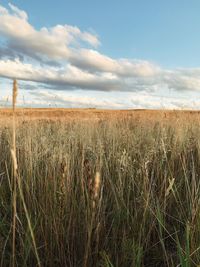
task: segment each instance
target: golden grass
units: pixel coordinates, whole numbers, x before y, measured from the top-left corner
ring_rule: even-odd
[[[171,267],[191,267],[200,265],[200,207],[200,144],[199,140],[200,132],[199,112],[185,111],[149,111],[145,110],[133,111],[118,111],[87,109],[16,109],[17,85],[14,81],[13,90],[13,109],[0,109],[0,189],[0,266],[30,266],[109,267],[152,267],[156,266]]]
[[[12,180],[13,188],[13,232],[12,251],[13,257],[12,261],[12,265],[13,267],[16,265],[15,260],[15,256],[16,230],[16,223],[17,211],[16,207],[17,195],[17,166],[16,147],[16,128],[15,119],[16,121],[15,114],[15,109],[16,105],[18,88],[17,87],[17,82],[15,79],[13,82],[13,107],[12,114],[13,118],[12,123],[12,140],[11,155],[13,163],[13,182]]]
[[[34,249],[37,260],[37,263],[39,267],[41,266],[39,256],[37,250],[35,238],[30,218],[24,198],[24,196],[21,184],[21,179],[20,174],[18,174],[17,154],[16,153],[16,110],[17,98],[18,90],[17,81],[18,80],[14,79],[13,84],[13,92],[12,113],[12,118],[13,116],[12,125],[12,141],[11,154],[13,169],[13,178],[12,182],[13,186],[12,194],[13,200],[12,199],[13,207],[13,215],[12,228],[13,232],[12,243],[12,266],[14,267],[17,265],[16,258],[16,229],[17,207],[17,184],[18,186],[19,192],[19,196],[21,199],[23,205],[24,211],[28,224],[29,229],[30,231],[30,235],[32,239]]]

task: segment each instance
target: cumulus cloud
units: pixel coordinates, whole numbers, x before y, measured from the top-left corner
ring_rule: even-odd
[[[67,25],[56,25],[55,27],[49,28],[44,27],[37,31],[28,21],[28,16],[25,12],[10,4],[11,11],[2,7],[0,8],[0,32],[2,36],[7,39],[8,47],[12,48],[13,50],[21,53],[38,60],[40,57],[43,62],[45,57],[51,60],[64,60],[80,68],[86,69],[90,71],[110,72],[125,76],[135,75],[147,76],[151,75],[158,71],[158,67],[144,61],[133,61],[124,59],[116,60],[101,54],[97,51],[92,49],[85,49],[81,47],[77,49],[72,45],[81,41],[82,41],[94,47],[98,46],[100,42],[97,36],[88,32],[81,31],[78,27]]]
[[[69,62],[79,68],[93,72],[109,72],[117,74],[115,75],[128,76],[132,76],[136,75],[143,76],[150,76],[159,71],[158,67],[150,63],[145,61],[121,59],[115,60],[107,56],[101,54],[97,51],[93,49],[88,49],[80,47],[76,48],[73,46],[80,41],[82,41],[94,47],[98,46],[100,42],[97,36],[88,32],[82,31],[77,26],[63,25],[56,25],[55,27],[49,28],[44,27],[37,31],[28,21],[28,16],[25,12],[10,4],[11,11],[2,7],[0,10],[0,32],[7,40],[9,48],[17,52],[46,63],[53,61],[51,60]],[[80,45],[84,45],[81,42]]]
[[[29,22],[28,14],[24,11],[9,3],[8,9],[0,5],[0,77],[17,78],[26,81],[31,81],[45,84],[52,89],[64,90],[81,89],[85,90],[146,92],[152,92],[171,89],[175,91],[198,91],[200,88],[200,69],[178,69],[170,70],[164,69],[154,63],[142,60],[119,58],[121,59],[115,59],[103,54],[98,51],[100,41],[97,35],[88,31],[82,31],[77,26],[65,25],[56,25],[50,28],[44,27],[37,29]]]
[[[28,15],[23,11],[13,5],[9,4],[10,10],[3,8],[5,7],[0,6],[0,33],[2,37],[6,38],[9,46],[14,45],[15,50],[33,57],[40,55],[41,58],[46,57],[57,60],[68,59],[70,52],[69,46],[75,42],[82,41],[87,43],[92,46],[97,47],[100,43],[97,36],[88,32],[83,32],[78,28],[74,26],[66,25],[56,25],[55,27],[49,28],[44,27],[37,31],[28,21]]]
[[[117,77],[110,74],[102,73],[98,74],[86,72],[83,71],[74,66],[69,65],[64,69],[53,67],[49,68],[37,67],[31,64],[27,63],[23,63],[18,60],[0,60],[0,76],[12,78],[16,78],[20,80],[32,81],[36,82],[45,83],[50,85],[54,85],[55,90],[57,85],[57,89],[73,89],[78,88],[94,90],[107,91],[120,91],[125,84]]]
[[[159,73],[160,69],[159,67],[151,63],[146,61],[136,60],[131,60],[123,59],[115,60],[107,56],[101,54],[97,51],[90,49],[81,49],[77,51],[73,50],[72,49],[69,58],[69,59],[72,64],[80,68],[85,69],[92,72],[96,71],[97,72],[108,72],[113,73],[120,76],[129,77],[139,76],[144,77],[148,77],[156,74]]]

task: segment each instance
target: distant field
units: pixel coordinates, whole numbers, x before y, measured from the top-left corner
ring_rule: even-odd
[[[17,187],[16,233],[15,266],[28,266],[55,267],[59,266],[80,267],[191,267],[200,265],[200,122],[200,113],[195,111],[167,111],[141,110],[119,111],[88,109],[17,109],[16,116]],[[10,150],[12,145],[12,111],[8,109],[0,109],[0,266],[11,266],[13,259],[13,212],[14,186],[13,163]]]
[[[21,118],[28,119],[33,119],[37,118],[44,119],[82,119],[108,119],[112,118],[115,119],[120,117],[127,118],[140,119],[145,120],[159,120],[157,119],[169,120],[173,119],[174,120],[180,119],[184,120],[191,119],[199,120],[200,111],[194,111],[186,110],[188,111],[168,110],[147,110],[143,109],[133,110],[113,110],[91,109],[75,109],[53,108],[17,108],[16,111],[16,116]],[[0,118],[8,118],[12,116],[12,109],[8,109],[0,108]]]

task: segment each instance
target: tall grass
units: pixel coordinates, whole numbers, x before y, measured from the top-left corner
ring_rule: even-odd
[[[10,155],[10,148],[13,142],[12,133],[12,125],[8,121],[0,124],[0,258],[2,267],[11,265],[14,257],[15,266],[67,266],[71,267],[86,266],[141,267],[166,266],[170,267],[181,266],[198,266],[200,262],[200,152],[199,142],[200,129],[198,120],[192,123],[180,121],[166,122],[159,121],[146,125],[142,120],[136,121],[123,116],[110,120],[64,121],[35,120],[27,121],[20,119],[16,124],[16,143],[17,173],[18,178],[16,193],[15,247],[13,250],[13,190],[11,178],[13,174],[13,161]]]
[[[16,208],[17,194],[17,167],[16,148],[16,137],[15,120],[16,122],[15,114],[15,110],[18,90],[17,86],[17,82],[15,79],[13,82],[13,106],[12,131],[12,141],[11,154],[13,162],[13,170],[12,168],[13,174],[12,186],[13,188],[12,192],[13,200],[13,219],[12,230],[13,235],[12,246],[12,255],[13,257],[12,262],[12,266],[14,267],[15,265],[15,255],[16,229],[16,220],[17,212]]]
[[[15,111],[16,107],[18,90],[17,81],[18,80],[14,79],[13,84],[13,96],[12,107],[13,111],[12,118],[12,145],[11,149],[12,167],[12,174],[13,178],[12,183],[13,186],[12,193],[13,214],[12,215],[13,219],[12,224],[12,234],[13,232],[12,239],[12,265],[13,267],[17,265],[17,263],[15,259],[16,257],[16,229],[17,207],[17,184],[19,191],[19,195],[21,199],[24,210],[25,216],[27,220],[28,226],[30,232],[30,236],[32,240],[34,250],[37,261],[38,266],[41,266],[39,256],[37,251],[35,239],[29,214],[27,209],[21,184],[21,178],[19,173],[18,172],[17,160],[16,147],[16,120]]]

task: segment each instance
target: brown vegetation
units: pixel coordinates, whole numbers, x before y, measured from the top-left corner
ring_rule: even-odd
[[[0,114],[0,260],[0,266],[24,266],[42,266],[55,267],[59,266],[80,267],[84,266],[111,267],[162,267],[192,267],[200,264],[200,223],[200,178],[200,152],[199,139],[200,133],[199,112],[185,111],[149,111],[145,110],[131,111],[47,109],[16,109],[14,125],[12,122],[12,110],[1,109]],[[16,151],[13,160],[9,151],[13,146]],[[13,174],[17,163],[17,175]]]

